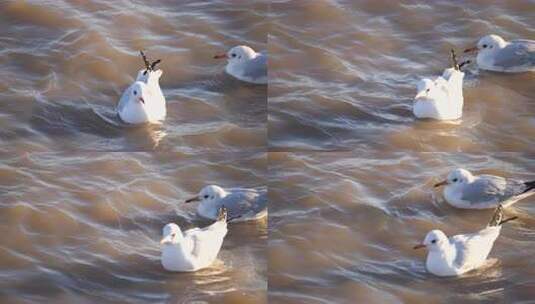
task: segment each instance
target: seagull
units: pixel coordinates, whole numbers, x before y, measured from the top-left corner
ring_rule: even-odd
[[[129,124],[154,123],[158,123],[166,118],[166,101],[159,84],[159,80],[163,72],[162,70],[155,70],[155,66],[162,60],[158,60],[150,64],[145,55],[142,51],[140,52],[145,63],[146,68],[139,71],[135,82],[125,90],[117,106],[117,112],[121,120]]]
[[[427,78],[420,80],[417,84],[417,94],[414,99],[413,110],[413,114],[418,118],[429,118],[439,120],[455,120],[461,118],[464,98],[462,92],[464,73],[459,69],[469,61],[458,64],[455,56],[455,52],[452,49],[451,54],[453,62],[453,67],[444,70],[443,75],[433,80]]]
[[[200,201],[197,209],[197,213],[204,218],[213,219],[217,217],[218,210],[223,206],[228,209],[229,215],[231,218],[240,217],[239,221],[243,221],[261,219],[267,215],[267,191],[265,188],[257,190],[257,189],[234,188],[230,189],[224,189],[216,185],[209,185],[202,188],[200,192],[195,196],[186,200],[185,203],[190,203],[196,201]]]
[[[513,73],[535,71],[535,40],[519,39],[508,42],[497,35],[488,35],[481,38],[475,47],[469,48],[463,52],[468,53],[477,52],[477,63],[479,68],[492,71]]]
[[[163,231],[163,237],[161,241],[162,248],[161,257],[161,263],[164,269],[169,271],[184,272],[193,272],[210,266],[216,258],[221,248],[224,238],[227,233],[227,213],[225,208],[220,208],[216,222],[205,228],[196,228],[190,229],[182,233],[180,227],[174,223],[170,223],[164,226]]]
[[[241,46],[236,46],[230,49],[227,53],[215,55],[213,59],[227,59],[228,62],[225,69],[228,74],[240,80],[251,83],[258,84],[267,84],[267,54],[262,52],[256,52],[248,46],[240,45]]]
[[[426,267],[427,271],[437,276],[458,276],[483,266],[492,248],[495,241],[499,236],[502,224],[517,218],[513,217],[503,220],[503,207],[499,205],[487,227],[475,233],[470,234],[456,235],[449,238],[441,230],[432,230],[426,236],[423,243],[414,246],[414,249],[427,248],[428,252],[426,260]]]
[[[435,184],[435,187],[445,186],[443,193],[446,201],[451,205],[458,208],[471,209],[486,209],[495,208],[500,204],[507,207],[522,199],[535,194],[535,181],[524,181],[513,179],[507,179],[499,176],[489,175],[481,175],[475,176],[465,169],[455,169],[449,173],[446,180]]]

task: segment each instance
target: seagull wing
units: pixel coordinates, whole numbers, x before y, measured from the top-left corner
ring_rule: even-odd
[[[496,239],[499,235],[500,227],[488,227],[478,232],[471,234],[457,235],[450,238],[450,242],[455,246],[456,252],[456,257],[454,261],[454,266],[467,271],[478,267],[482,265],[490,252]]]
[[[262,53],[259,54],[259,55],[249,61],[244,67],[244,76],[250,78],[254,80],[258,80],[267,77],[267,55]]]
[[[216,222],[204,228],[195,228],[187,231],[186,236],[192,240],[192,245],[191,252],[193,256],[200,260],[216,255],[219,251],[223,240],[227,232],[227,226],[226,222],[222,221],[216,221]]]
[[[220,204],[225,206],[228,212],[229,218],[239,217],[246,218],[254,217],[259,214],[265,212],[267,209],[267,189],[229,189],[230,194],[221,200]]]
[[[121,112],[126,106],[130,100],[130,93],[132,86],[131,84],[123,93],[117,105],[116,110],[117,112]]]
[[[499,51],[496,55],[494,59],[494,65],[501,68],[508,69],[516,67],[527,66],[535,66],[535,41],[531,40],[513,40],[504,48]]]
[[[521,181],[513,179],[506,179],[502,177],[491,175],[480,175],[473,183],[464,186],[461,199],[467,201],[472,204],[479,205],[479,204],[488,205],[493,205],[504,202],[522,193],[526,190],[526,185]]]

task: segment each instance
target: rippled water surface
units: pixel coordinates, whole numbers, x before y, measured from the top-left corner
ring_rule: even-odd
[[[426,273],[424,264],[425,252],[411,249],[414,245],[422,241],[428,231],[437,228],[450,235],[477,231],[486,226],[493,211],[471,211],[455,209],[444,202],[441,193],[432,187],[452,169],[458,167],[468,168],[477,173],[487,173],[523,179],[533,178],[532,173],[535,169],[532,159],[522,154],[471,155],[439,153],[377,153],[373,155],[359,155],[347,152],[315,153],[278,153],[269,154],[270,219],[269,226],[269,283],[270,303],[450,303],[460,300],[464,303],[528,303],[534,299],[535,276],[533,270],[533,253],[535,249],[535,197],[524,200],[505,211],[508,216],[516,215],[521,219],[505,226],[490,255],[490,264],[485,268],[468,274],[460,278],[437,278]]]
[[[7,0],[0,3],[0,303],[268,303],[440,303],[460,301],[464,303],[531,303],[535,297],[535,245],[535,195],[505,211],[520,218],[504,227],[486,267],[459,278],[436,278],[424,271],[425,252],[411,249],[434,227],[451,235],[476,231],[486,225],[493,211],[463,211],[448,206],[434,185],[455,167],[523,179],[533,179],[535,146],[535,73],[509,75],[480,71],[473,63],[465,70],[463,119],[452,123],[415,120],[411,106],[419,78],[440,75],[449,64],[449,49],[459,51],[474,45],[481,36],[494,32],[508,39],[535,39],[534,1],[393,1],[381,0],[247,1],[227,0],[201,1]],[[232,224],[215,264],[195,273],[169,273],[160,266],[161,228],[170,221],[186,229],[211,224],[196,215],[195,206],[181,203],[207,183],[228,187],[268,187],[269,220]],[[163,124],[129,127],[119,123],[113,111],[122,93],[142,67],[141,48],[153,59],[162,59],[161,87],[167,99],[167,118]],[[269,54],[269,86],[245,84],[223,73],[225,64],[212,56],[242,43]]]
[[[431,151],[533,151],[533,139],[535,135],[535,73],[508,75],[479,71],[474,64],[466,71],[464,86],[465,103],[462,121],[454,124],[414,120],[412,112],[412,100],[416,93],[415,83],[422,77],[438,76],[449,65],[448,51],[453,48],[460,52],[465,48],[474,45],[481,36],[491,33],[499,34],[506,39],[535,39],[535,19],[533,15],[533,1],[407,1],[362,0],[358,1],[274,1],[271,10],[273,16],[269,39],[270,60],[269,117],[269,142],[271,150],[353,150],[368,151],[372,149]]]
[[[258,50],[266,50],[268,5],[261,2],[244,2],[238,5],[233,1],[60,1],[1,1],[0,6],[0,86],[1,116],[0,135],[1,141],[17,150],[32,151],[71,150],[169,150],[185,152],[217,151],[230,151],[265,148],[267,86],[249,85],[233,79],[223,73],[224,63],[213,58],[214,54],[222,52],[235,45],[246,44]],[[167,101],[167,119],[163,125],[128,128],[114,125],[101,117],[113,117],[115,106],[124,90],[143,66],[138,52],[143,48],[151,58],[161,58],[164,73],[161,79],[161,86]]]
[[[267,221],[237,223],[231,224],[216,262],[209,268],[190,274],[171,273],[164,271],[160,264],[160,249],[161,229],[167,222],[175,222],[185,229],[211,224],[196,217],[194,205],[180,204],[207,183],[219,184],[225,187],[264,187],[266,180],[266,153],[239,153],[206,155],[201,159],[180,154],[108,153],[32,153],[19,156],[2,155],[3,161],[0,172],[0,303],[189,303],[193,301],[225,303],[262,303],[266,302],[267,276]]]

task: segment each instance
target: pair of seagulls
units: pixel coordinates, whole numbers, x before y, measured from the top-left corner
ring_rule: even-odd
[[[462,117],[463,100],[462,90],[464,74],[461,70],[462,66],[470,62],[469,60],[458,65],[454,53],[452,55],[453,63],[453,67],[445,70],[442,76],[435,79],[423,79],[417,83],[417,94],[414,99],[413,112],[417,118],[429,118],[439,120],[455,120]],[[499,36],[495,35],[487,35],[480,39],[476,46],[465,50],[465,53],[470,53],[477,52],[476,62],[480,69],[498,72],[514,73],[535,71],[535,41],[522,39],[508,42]]]
[[[495,212],[491,221],[485,228],[477,232],[469,234],[457,235],[448,238],[445,233],[439,230],[433,230],[428,233],[422,243],[415,246],[414,249],[427,248],[426,269],[431,273],[438,276],[457,276],[478,268],[484,265],[493,246],[501,231],[501,225],[516,218],[503,219],[503,209],[535,193],[535,181],[524,181],[513,179],[507,179],[499,176],[489,175],[481,175],[477,176],[464,169],[455,169],[448,174],[447,179],[434,185],[437,187],[445,186],[443,193],[446,202],[455,207],[467,209],[490,209],[495,208]]]
[[[236,219],[240,221],[257,220],[267,216],[267,189],[251,189],[239,188],[227,189],[214,185],[204,186],[197,195],[185,201],[185,203],[199,202],[197,213],[202,217],[216,221],[206,228],[194,228],[183,232],[177,224],[171,223],[164,226],[163,231],[161,259],[161,263],[165,270],[181,272],[192,272],[210,266],[217,257],[227,232],[227,222]]]
[[[154,67],[162,60],[157,60],[151,63],[141,50],[141,55],[145,64],[145,68],[139,71],[135,82],[128,87],[122,95],[116,109],[118,115],[122,121],[131,124],[154,123],[159,123],[165,119],[166,115],[166,101],[159,84],[159,80],[163,73],[163,71]],[[228,62],[226,66],[225,71],[232,76],[242,81],[257,84],[267,84],[267,54],[255,52],[252,48],[243,45],[234,47],[226,53],[214,56],[217,59],[227,59]]]

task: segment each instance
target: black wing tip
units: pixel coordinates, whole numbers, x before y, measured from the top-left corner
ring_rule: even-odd
[[[158,59],[151,63],[148,59],[144,51],[142,50],[140,50],[140,54],[144,63],[145,67],[146,70],[144,74],[146,74],[147,71],[154,71],[157,64],[161,63],[163,61],[160,59]]]
[[[217,221],[227,221],[227,209],[223,206],[219,209],[218,214]]]
[[[510,221],[518,219],[518,217],[517,216],[513,216],[513,217],[503,220],[501,220],[498,224],[498,225],[502,225]]]
[[[521,193],[525,193],[531,190],[535,189],[535,180],[533,181],[524,182],[524,184],[526,187],[526,189]]]

